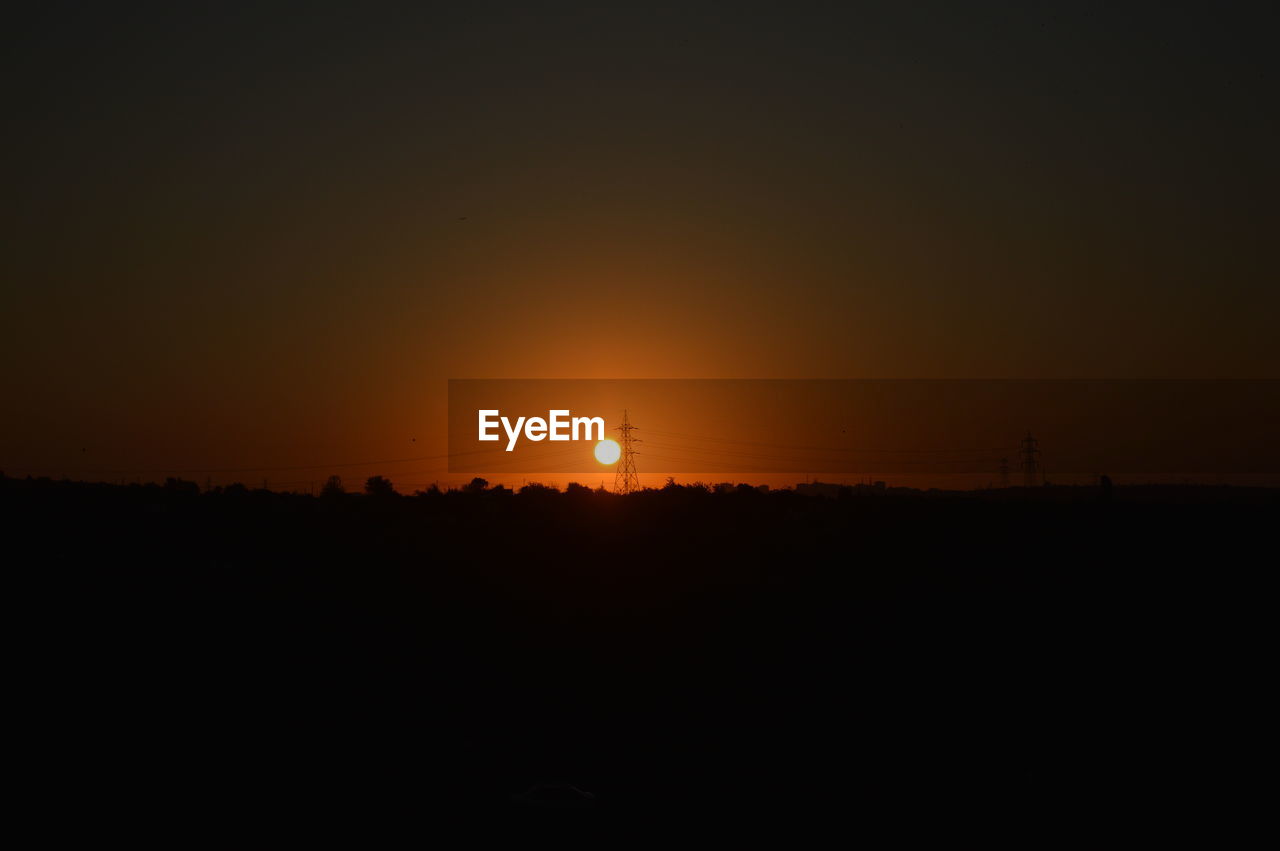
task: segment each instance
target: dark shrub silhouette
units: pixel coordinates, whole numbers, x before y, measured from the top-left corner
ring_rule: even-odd
[[[371,497],[378,498],[389,498],[398,496],[391,481],[380,475],[376,475],[367,479],[364,488],[366,494]]]
[[[180,496],[191,497],[199,495],[200,491],[199,485],[195,482],[183,480],[178,478],[169,477],[165,479],[164,489],[167,493]]]

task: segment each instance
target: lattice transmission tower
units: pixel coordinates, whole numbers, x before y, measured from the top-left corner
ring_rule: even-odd
[[[637,428],[629,423],[628,412],[624,410],[623,424],[612,429],[620,433],[620,444],[621,454],[615,473],[614,490],[619,493],[626,494],[639,490],[638,478],[635,462],[635,453],[633,445],[643,441],[632,436],[632,431]]]
[[[1021,468],[1023,472],[1023,487],[1032,487],[1036,486],[1041,467],[1039,459],[1040,453],[1036,439],[1028,431],[1027,435],[1021,442]]]

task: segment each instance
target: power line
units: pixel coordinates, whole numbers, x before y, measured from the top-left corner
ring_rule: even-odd
[[[664,449],[718,456],[722,455],[769,460],[797,460],[793,457],[775,453],[750,452],[738,450],[676,445],[664,442],[650,441],[650,445]],[[932,458],[928,460],[914,461],[899,459],[886,459],[894,463],[967,463],[989,459],[991,455],[985,450],[976,450],[969,457],[957,458]],[[845,463],[852,459],[842,457],[841,461]],[[808,463],[813,462],[809,459],[798,459]],[[903,450],[904,453],[913,450]]]
[[[320,463],[316,464],[273,466],[205,468],[173,466],[148,469],[113,469],[67,468],[77,473],[123,475],[198,474],[263,473],[284,472],[369,466],[428,461],[446,460],[469,456],[488,454],[503,451],[488,447],[436,455],[407,457],[403,458]],[[39,472],[49,467],[10,467],[7,469],[18,472]],[[573,447],[546,453],[552,455],[576,451]]]
[[[990,453],[1007,451],[1010,447],[940,448],[887,448],[798,446],[774,443],[735,440],[723,437],[666,431],[657,429],[648,429],[648,434],[737,445],[798,451],[835,452],[900,453]]]

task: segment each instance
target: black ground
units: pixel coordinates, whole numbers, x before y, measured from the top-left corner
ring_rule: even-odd
[[[1250,670],[1246,591],[1273,559],[1277,491],[1222,488],[1071,488],[837,498],[675,489],[619,497],[591,492],[334,498],[3,479],[0,488],[11,531],[11,574],[35,581],[13,599],[19,611],[19,702],[36,710],[18,736],[35,751],[30,784],[57,824],[228,826],[263,819],[282,824],[411,823],[421,838],[461,823],[473,831],[543,824],[646,830],[699,821],[721,834],[773,826],[824,826],[858,834],[870,822],[910,829],[958,824],[1061,832],[1116,815],[1180,822],[1223,786],[1218,757],[1239,752]],[[592,794],[545,787],[562,782]]]

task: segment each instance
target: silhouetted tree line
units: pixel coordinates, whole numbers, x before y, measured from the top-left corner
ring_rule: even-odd
[[[45,677],[27,688],[50,707],[27,734],[41,742],[53,786],[78,813],[140,806],[176,812],[233,795],[271,801],[271,806],[346,807],[365,797],[409,807],[432,823],[448,814],[488,820],[536,783],[572,782],[628,824],[651,824],[689,812],[732,821],[756,810],[784,820],[830,817],[841,824],[876,815],[1041,813],[1062,821],[1106,799],[1129,805],[1208,782],[1189,739],[1214,722],[1203,701],[1221,693],[1199,681],[1207,666],[1218,679],[1258,674],[1245,642],[1222,648],[1224,600],[1207,591],[1213,578],[1263,572],[1280,497],[1277,489],[1113,486],[959,493],[890,491],[881,497],[819,497],[750,487],[676,484],[622,496],[582,486],[497,488],[479,477],[460,489],[396,495],[388,479],[374,475],[351,494],[335,476],[318,497],[230,485],[203,490],[183,480],[124,486],[9,477],[0,479],[0,513],[7,519],[7,566],[47,584],[21,601],[37,614],[21,650]]]
[[[838,500],[860,499],[883,494],[902,498],[1021,502],[1029,501],[1044,502],[1109,501],[1118,494],[1127,501],[1179,503],[1272,502],[1280,492],[1277,488],[1198,484],[1150,484],[1117,486],[1104,474],[1095,485],[1063,485],[1039,488],[1010,488],[955,491],[939,489],[922,490],[908,487],[876,488],[860,485],[830,486],[831,496]],[[360,492],[349,492],[340,475],[330,475],[320,488],[319,496],[327,500],[369,497],[379,500],[402,498],[420,502],[461,496],[495,498],[522,496],[530,499],[555,497],[613,499],[622,498],[601,486],[593,488],[573,481],[564,488],[532,481],[513,489],[476,476],[464,485],[441,489],[436,483],[407,495],[399,493],[390,479],[379,474],[367,478]],[[184,498],[207,496],[238,498],[254,494],[285,498],[308,498],[308,492],[251,488],[242,483],[202,487],[196,482],[168,476],[161,485],[136,483],[124,485],[56,480],[46,477],[6,478],[0,471],[0,482],[46,489],[53,486],[100,489],[122,487],[132,491]],[[822,498],[790,489],[730,482],[704,482],[678,483],[670,476],[661,488],[645,488],[633,495],[635,499],[650,498],[657,494],[692,497],[710,495],[781,500]]]

